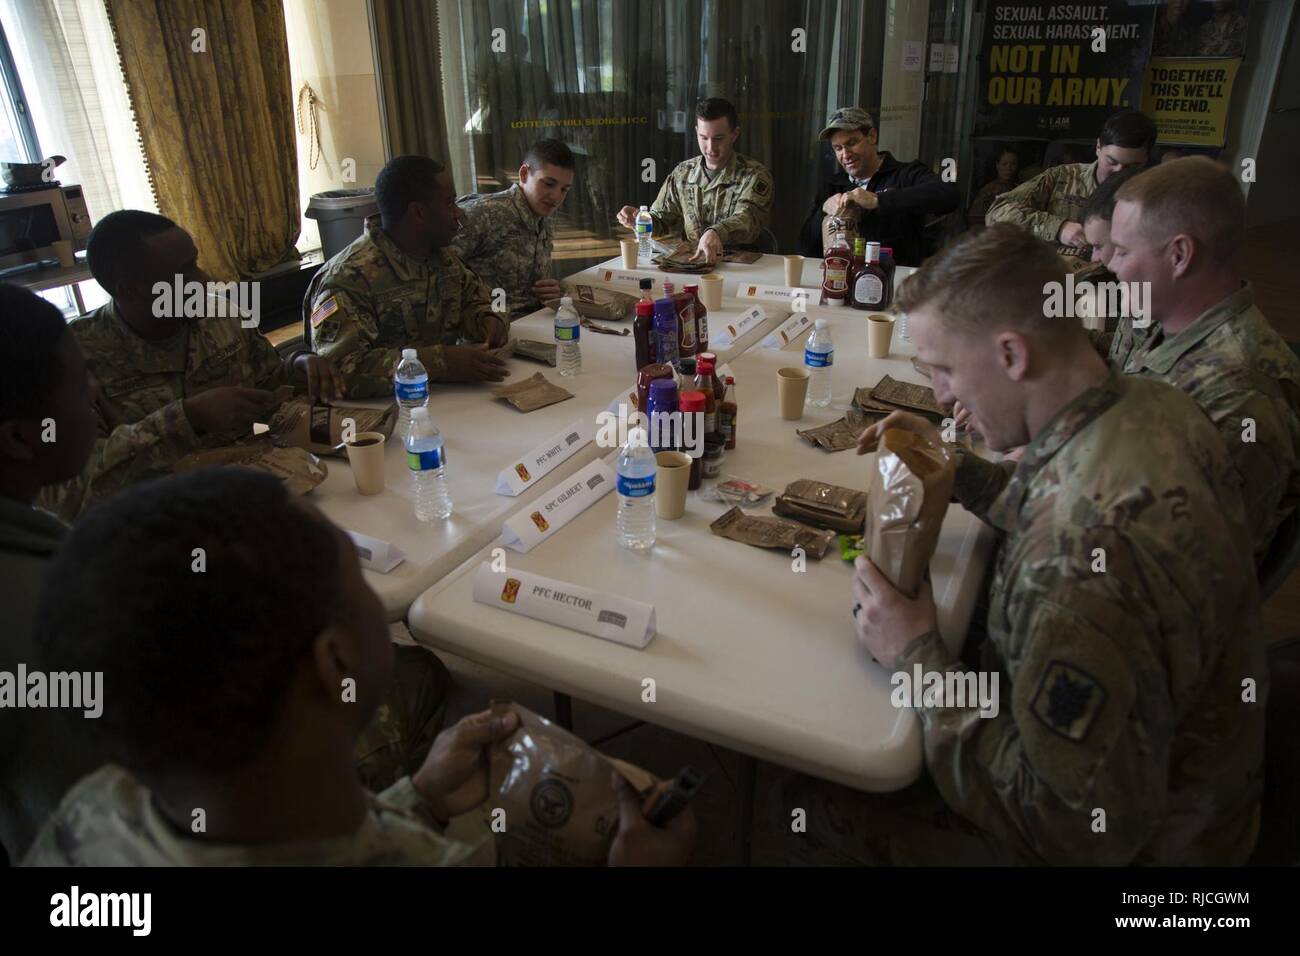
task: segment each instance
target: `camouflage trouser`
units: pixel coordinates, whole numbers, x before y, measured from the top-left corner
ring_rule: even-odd
[[[372,720],[359,737],[354,751],[359,775],[364,785],[373,792],[380,792],[402,777],[415,771],[421,765],[444,722],[451,681],[449,672],[434,653],[420,646],[395,645],[393,679]]]
[[[1013,861],[1005,847],[949,809],[927,774],[906,789],[890,793],[865,793],[800,774],[791,774],[771,789],[770,816],[786,852],[787,863],[798,865],[1010,865]],[[806,832],[796,832],[795,825],[800,808],[806,816]]]

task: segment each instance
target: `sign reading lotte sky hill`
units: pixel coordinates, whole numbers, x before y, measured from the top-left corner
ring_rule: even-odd
[[[974,135],[1045,139],[1072,138],[1093,139],[1110,113],[1141,103],[1144,69],[1151,45],[1156,7],[1119,0],[1088,3],[1043,2],[1039,0],[992,0],[986,10],[981,65],[980,92]]]

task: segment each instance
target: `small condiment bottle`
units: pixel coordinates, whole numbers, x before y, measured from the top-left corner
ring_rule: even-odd
[[[669,377],[651,381],[646,413],[649,426],[650,447],[655,452],[675,450],[678,436],[673,434],[671,424],[673,413],[678,412],[678,391],[675,378]]]
[[[721,463],[725,441],[724,435],[714,433],[705,437],[705,448],[701,473],[704,480],[714,479],[720,477],[721,469]]]
[[[712,353],[704,353],[696,357],[695,364],[695,373],[691,387],[701,392],[705,398],[705,433],[709,434],[717,431],[717,397],[714,384],[717,380],[714,370],[714,357]]]
[[[633,333],[636,363],[637,370],[654,362],[653,337],[653,302],[644,298],[636,303],[633,325]]]
[[[641,293],[640,302],[653,303],[653,297],[652,293],[653,285],[653,280],[650,278],[641,278],[639,281],[639,288]]]
[[[682,421],[683,449],[688,452],[696,448],[700,449],[699,457],[693,457],[688,482],[688,490],[698,489],[702,479],[704,430],[703,422],[706,412],[706,397],[703,391],[691,390],[680,393],[679,403]],[[688,425],[688,416],[694,416]],[[690,440],[686,441],[688,435]]]
[[[725,438],[725,449],[734,449],[736,445],[736,439],[738,408],[734,376],[727,376],[724,398],[719,407],[719,427]]]
[[[648,398],[651,382],[663,379],[672,379],[676,383],[674,370],[671,365],[654,363],[644,366],[638,371],[637,386],[637,409],[648,415]]]

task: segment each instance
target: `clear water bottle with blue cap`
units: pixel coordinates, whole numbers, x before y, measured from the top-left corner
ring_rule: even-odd
[[[580,332],[580,318],[573,306],[571,297],[565,296],[560,299],[554,323],[554,333],[557,349],[557,367],[559,375],[571,378],[581,372]]]
[[[399,429],[403,439],[409,433],[412,409],[427,406],[429,394],[427,371],[418,358],[417,350],[413,348],[403,348],[401,360],[395,372],[394,379],[395,396],[400,408],[399,417]]]
[[[453,508],[447,485],[445,447],[442,435],[431,419],[428,407],[418,407],[411,410],[411,425],[405,444],[408,467],[412,475],[416,518],[425,522],[447,518],[452,514]]]
[[[819,318],[815,322],[814,330],[805,348],[805,364],[810,374],[806,400],[806,404],[813,407],[827,407],[831,401],[831,380],[834,351],[828,320]]]
[[[635,234],[638,244],[638,267],[648,267],[652,265],[653,251],[653,220],[647,205],[641,205],[635,219]]]
[[[656,540],[655,491],[656,459],[650,448],[648,436],[644,428],[632,428],[616,462],[618,505],[615,528],[620,546],[636,551],[645,551],[652,548]]]

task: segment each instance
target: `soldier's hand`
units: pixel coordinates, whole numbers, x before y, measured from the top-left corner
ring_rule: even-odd
[[[939,628],[928,574],[922,581],[917,597],[911,598],[899,591],[864,554],[855,559],[853,590],[856,601],[852,611],[858,639],[878,663],[887,668],[893,668],[898,657],[913,640]]]
[[[972,423],[972,414],[970,410],[962,405],[961,401],[955,401],[953,407],[953,418],[956,429],[969,428],[974,431]]]
[[[896,428],[914,432],[936,446],[942,444],[941,434],[936,426],[926,418],[910,412],[896,411],[868,427],[857,438],[857,454],[862,455],[875,451],[881,437],[886,430]]]
[[[534,296],[543,303],[559,299],[563,294],[560,283],[552,278],[540,278],[533,284],[532,289]]]
[[[1061,244],[1078,247],[1088,245],[1084,232],[1084,227],[1078,222],[1066,221],[1062,225],[1058,234],[1058,239]]]
[[[198,434],[222,434],[232,432],[247,432],[255,421],[263,421],[282,401],[281,397],[269,391],[238,386],[222,386],[205,391],[183,400],[183,408],[187,418]]]
[[[639,211],[637,207],[628,205],[623,207],[616,216],[620,224],[629,229],[635,229],[635,222],[636,216]]]
[[[619,829],[608,856],[608,866],[684,866],[688,861],[696,837],[696,820],[689,805],[662,828],[653,826],[646,817],[661,794],[671,788],[671,782],[660,781],[643,800],[621,774],[612,773],[612,783],[618,795],[620,808]]]
[[[479,346],[445,346],[443,353],[446,365],[445,382],[498,382],[504,380],[509,374],[506,363],[501,359],[487,353],[485,349],[493,347],[490,342]]]
[[[343,397],[346,390],[344,379],[330,359],[310,354],[301,354],[294,359],[294,368],[306,378],[309,400],[314,403],[318,400],[331,401]]]
[[[858,187],[846,194],[848,200],[859,207],[868,210],[873,210],[877,208],[878,204],[877,194],[862,187]]]
[[[495,717],[489,709],[469,716],[439,734],[420,768],[412,777],[412,783],[438,820],[445,822],[479,806],[488,798],[488,746],[508,736],[519,724],[519,717],[513,712]]]
[[[724,252],[723,244],[717,233],[710,228],[702,234],[698,242],[696,252],[691,256],[692,260],[700,259],[709,264],[715,264]]]

